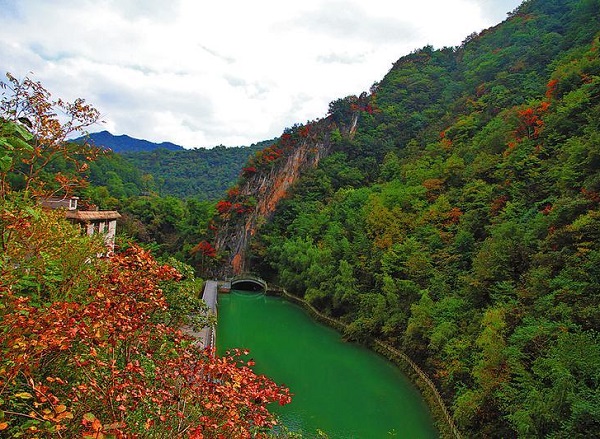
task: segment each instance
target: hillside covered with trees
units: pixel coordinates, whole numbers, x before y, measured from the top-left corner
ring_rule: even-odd
[[[163,196],[172,196],[183,199],[192,198],[203,201],[215,201],[235,182],[244,164],[251,155],[269,145],[272,141],[262,141],[249,146],[227,147],[220,145],[210,149],[204,148],[187,149],[169,142],[155,143],[125,135],[116,136],[106,131],[102,131],[77,138],[73,141],[80,143],[86,142],[105,151],[101,158],[93,163],[90,168],[89,182],[93,185],[107,188],[111,196],[121,198],[143,194],[153,193]]]
[[[582,438],[600,436],[600,234],[600,2],[596,0],[527,0],[500,25],[468,37],[460,47],[438,49],[426,46],[398,60],[388,74],[366,94],[332,102],[327,120],[333,130],[317,135],[332,147],[316,168],[305,172],[272,212],[267,212],[249,245],[251,269],[348,325],[346,338],[367,342],[376,337],[404,351],[434,379],[464,437]],[[285,163],[288,146],[283,138],[258,158],[251,159],[235,188],[218,204],[217,225],[229,227],[233,220],[243,225],[261,204],[260,193],[248,187]],[[361,113],[355,129],[344,135],[335,125],[357,111]],[[313,125],[297,126],[290,134],[302,137]]]
[[[220,145],[210,149],[200,148],[185,150],[172,150],[159,149],[152,151],[130,152],[122,152],[123,158],[146,175],[151,175],[155,190],[161,195],[212,201],[218,200],[229,187],[234,184],[246,161],[256,152],[270,145],[273,141],[262,141],[249,146],[237,147],[227,147]]]
[[[210,149],[203,148],[187,149],[167,142],[154,143],[123,135],[115,136],[106,131],[75,139],[79,143],[85,141],[103,151],[101,157],[90,165],[88,179],[92,186],[105,189],[104,194],[96,194],[96,200],[102,202],[101,198],[113,197],[119,199],[135,196],[152,194],[183,199],[192,198],[201,201],[217,201],[229,187],[234,184],[245,163],[253,154],[269,145],[272,141],[262,141],[249,146],[227,147],[220,145]],[[55,163],[53,171],[60,171],[64,163]]]

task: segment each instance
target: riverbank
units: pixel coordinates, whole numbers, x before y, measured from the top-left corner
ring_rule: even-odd
[[[436,426],[442,438],[460,439],[462,436],[455,425],[443,400],[435,385],[423,370],[404,353],[378,339],[373,339],[366,345],[372,350],[382,355],[399,367],[402,372],[412,381],[419,390],[429,408]],[[323,314],[306,301],[300,298],[290,294],[285,289],[271,288],[267,294],[278,295],[292,302],[297,304],[309,312],[314,319],[343,333],[348,326],[344,323]]]

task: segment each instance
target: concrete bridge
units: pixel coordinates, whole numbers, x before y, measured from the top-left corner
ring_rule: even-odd
[[[233,277],[231,281],[231,288],[234,289],[250,291],[260,291],[267,292],[267,282],[260,278],[260,277],[249,274],[244,274]]]

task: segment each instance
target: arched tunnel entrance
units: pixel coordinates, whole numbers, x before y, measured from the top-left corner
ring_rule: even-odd
[[[236,276],[231,282],[231,289],[249,291],[259,291],[266,292],[267,288],[267,283],[262,279],[258,277],[254,276]]]

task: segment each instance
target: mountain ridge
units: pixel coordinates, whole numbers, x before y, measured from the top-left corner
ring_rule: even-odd
[[[91,133],[86,136],[75,139],[76,142],[87,141],[96,146],[111,150],[117,153],[151,151],[158,149],[164,149],[172,151],[179,151],[187,149],[182,146],[167,141],[159,143],[152,142],[147,140],[135,138],[125,134],[119,135],[115,135],[106,130],[98,132]]]

